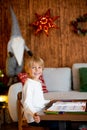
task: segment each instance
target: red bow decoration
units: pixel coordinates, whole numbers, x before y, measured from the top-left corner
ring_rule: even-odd
[[[44,31],[48,37],[48,32],[49,28],[54,28],[58,29],[57,25],[54,24],[54,22],[57,18],[58,19],[59,16],[51,17],[50,16],[50,9],[48,9],[48,11],[43,15],[42,16],[36,13],[35,14],[37,18],[37,21],[34,22],[29,25],[36,27],[35,35],[37,35],[39,32]]]

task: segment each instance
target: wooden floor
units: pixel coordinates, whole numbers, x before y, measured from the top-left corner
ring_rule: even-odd
[[[18,124],[16,123],[9,123],[11,124],[6,123],[4,124],[2,124],[0,130],[18,130]],[[75,122],[72,122],[72,126],[71,127],[72,129],[70,130],[79,130],[78,127],[83,124],[86,124],[87,127],[87,122],[77,122],[79,123]]]
[[[2,124],[0,130],[18,130],[18,124],[16,123],[12,123],[8,124]]]

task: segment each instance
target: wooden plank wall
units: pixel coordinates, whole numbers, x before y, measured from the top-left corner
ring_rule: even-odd
[[[5,72],[5,66],[7,54],[6,48],[7,50],[7,44],[10,37],[11,27],[11,19],[9,9],[10,5],[12,6],[19,22],[19,25],[23,36],[26,41],[26,43],[33,52],[36,55],[40,55],[45,61],[45,66],[48,67],[62,67],[67,66],[71,67],[73,63],[86,62],[87,62],[87,36],[80,36],[74,33],[73,34],[72,27],[70,24],[71,21],[76,19],[80,15],[87,13],[87,0],[0,0],[0,68],[4,69]],[[36,36],[34,34],[34,28],[30,27],[29,24],[37,20],[36,16],[35,18],[35,13],[42,15],[47,12],[46,11],[50,8],[50,13],[51,17],[58,16],[60,16],[60,18],[53,22],[60,28],[58,29],[49,29],[49,35],[48,38],[44,32],[43,32],[39,34]]]

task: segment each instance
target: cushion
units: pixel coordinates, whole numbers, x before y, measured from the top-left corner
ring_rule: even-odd
[[[70,91],[71,89],[71,68],[67,67],[63,67],[61,68],[45,68],[43,72],[43,74],[45,81],[48,91],[51,91],[49,92],[54,91]]]
[[[57,92],[52,92],[44,93],[44,95],[45,99],[50,100],[48,99],[53,100],[68,100],[66,101],[71,100],[87,100],[87,93],[86,92],[72,91],[65,92],[61,92],[55,91]]]
[[[87,92],[87,68],[80,68],[79,71],[80,83],[80,91],[83,92]]]
[[[79,91],[80,90],[80,86],[79,75],[79,68],[87,67],[87,63],[75,63],[74,65],[73,63],[72,70],[72,75],[73,85],[73,89]]]
[[[18,121],[18,117],[17,108],[17,98],[18,92],[22,91],[22,83],[20,82],[21,83],[16,83],[10,86],[8,92],[8,107],[10,115],[13,121],[16,122]]]
[[[19,80],[22,82],[23,86],[28,77],[28,74],[26,73],[19,73],[18,76]],[[48,91],[44,80],[43,76],[44,75],[40,76],[40,81],[42,85],[42,89],[44,93],[47,93]]]

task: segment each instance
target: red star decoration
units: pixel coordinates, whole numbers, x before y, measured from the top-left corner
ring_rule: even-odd
[[[48,32],[49,28],[54,28],[58,29],[58,26],[54,24],[54,22],[57,18],[58,19],[59,16],[51,17],[50,16],[50,9],[48,9],[48,11],[43,15],[42,16],[36,13],[35,14],[37,18],[37,21],[36,21],[29,25],[36,27],[35,35],[37,35],[39,32],[44,31],[48,37]]]

